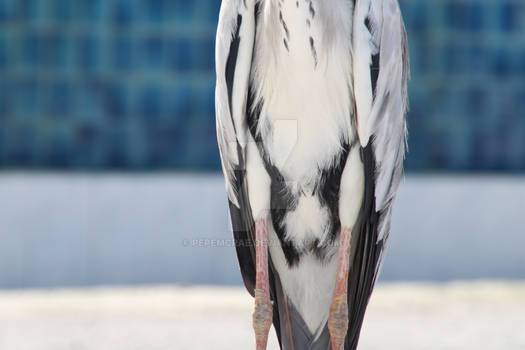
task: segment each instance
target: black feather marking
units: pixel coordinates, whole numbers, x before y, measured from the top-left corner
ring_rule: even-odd
[[[273,166],[267,163],[267,164],[271,169],[269,172],[271,179],[271,214],[274,230],[280,241],[282,249],[287,261],[288,265],[292,267],[298,264],[300,259],[300,255],[291,241],[285,239],[285,229],[284,220],[288,212],[296,209],[296,198],[290,191],[284,179],[278,170]]]
[[[254,8],[255,24],[255,28],[258,28],[259,12],[260,3],[258,2],[256,2]]]
[[[372,61],[370,68],[371,78],[372,88],[372,92],[374,99],[376,95],[376,90],[380,69],[380,54],[379,52],[377,53],[372,55],[371,59]],[[373,34],[373,28],[372,23],[369,17],[366,17],[364,23],[366,27],[371,34]]]
[[[314,40],[311,36],[309,39],[312,55],[314,59],[315,66],[317,67],[318,61],[317,52],[315,46]]]
[[[287,42],[286,38],[283,38],[283,43],[287,51],[289,51],[288,43]]]
[[[314,18],[316,13],[312,3],[312,1],[310,1],[309,6],[309,11],[312,19]]]
[[[372,55],[372,62],[370,68],[372,86],[372,90],[374,98],[375,98],[376,94],[377,84],[380,71],[380,54],[379,52],[376,54]]]
[[[365,25],[369,32],[372,33],[372,29],[371,22],[369,17],[366,17],[365,20]]]
[[[360,333],[367,305],[375,283],[378,271],[378,266],[383,248],[384,241],[377,241],[379,232],[378,231],[379,220],[381,213],[376,212],[375,194],[376,162],[372,147],[373,139],[367,146],[361,149],[361,156],[364,166],[365,184],[363,201],[358,221],[354,228],[352,244],[353,258],[349,275],[348,284],[349,326],[344,348],[347,350],[355,350],[357,347]]]
[[[238,53],[240,42],[240,30],[242,23],[242,16],[239,14],[237,17],[237,27],[236,32],[230,45],[230,49],[228,55],[226,63],[225,74],[228,94],[228,98],[230,113],[230,115],[233,115],[232,104],[233,85],[235,76],[235,69],[237,61]]]
[[[329,229],[329,237],[326,244],[331,245],[339,233],[341,227],[339,215],[339,200],[341,179],[348,156],[350,148],[348,144],[345,144],[337,162],[330,168],[323,170],[321,174],[322,183],[318,185],[315,191],[319,196],[321,204],[329,209],[329,219],[328,221],[331,226]],[[322,260],[326,258],[327,249],[316,249],[315,251],[317,256]]]
[[[255,98],[255,91],[250,83],[247,99],[247,123],[250,133],[255,140],[261,139],[257,135],[257,131],[259,119],[262,109],[263,102],[259,101],[256,105]]]
[[[286,22],[285,22],[281,11],[279,11],[279,19],[285,32],[286,38],[289,39],[289,31]]]
[[[254,294],[255,280],[256,275],[254,262],[255,253],[252,247],[252,241],[250,237],[251,233],[249,232],[251,225],[247,223],[245,213],[239,208],[229,201],[229,208],[232,226],[238,260],[244,284],[249,293],[253,296]]]
[[[274,302],[273,309],[273,320],[272,320],[276,334],[279,344],[279,346],[282,350],[282,340],[281,323],[280,316],[281,310],[279,306],[279,299],[283,299],[283,293],[282,288],[277,271],[275,269],[271,257],[269,257],[269,281],[271,298]],[[287,312],[284,309],[283,312]]]

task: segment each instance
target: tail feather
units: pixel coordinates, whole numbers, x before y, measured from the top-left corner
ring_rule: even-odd
[[[275,291],[274,305],[274,326],[278,335],[280,345],[282,350],[331,350],[329,330],[325,325],[320,333],[312,334],[308,328],[305,322],[299,313],[289,301],[283,291],[278,275],[274,272],[274,293]],[[275,322],[275,313],[277,313],[278,323]]]

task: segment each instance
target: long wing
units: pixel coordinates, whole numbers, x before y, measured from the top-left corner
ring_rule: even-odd
[[[255,36],[256,17],[258,13],[258,6],[255,0],[222,0],[216,42],[216,110],[217,136],[226,183],[232,227],[239,264],[244,283],[249,293],[253,296],[256,279],[255,260],[255,244],[254,221],[248,196],[247,171],[259,171],[261,167],[252,164],[262,164],[262,159],[247,159],[247,149],[256,145],[249,132],[247,117],[249,110],[249,82]],[[279,312],[282,296],[279,278],[274,273],[271,257],[268,264],[273,268],[269,268],[270,291],[272,299],[276,301],[273,308],[273,322],[279,342],[281,344],[281,332]],[[251,152],[251,157],[259,157],[258,152]]]
[[[401,179],[405,149],[406,125],[408,62],[406,35],[399,7],[397,0],[356,0],[354,11],[353,45],[354,85],[356,108],[356,120],[365,172],[365,189],[362,210],[357,226],[353,258],[349,281],[350,328],[345,349],[356,349],[365,310],[380,269],[386,241],[389,234],[392,203]]]
[[[249,135],[246,120],[246,108],[248,88],[255,34],[255,19],[254,0],[222,0],[216,40],[216,112],[217,136],[225,178],[235,243],[242,275],[247,289],[252,295],[255,282],[253,218],[251,213],[247,195],[246,178],[246,164],[245,149]]]
[[[358,133],[361,144],[364,148],[372,141],[375,159],[377,164],[376,195],[376,205],[378,210],[383,210],[391,201],[397,189],[401,176],[406,131],[405,118],[407,103],[408,55],[405,30],[397,0],[357,0],[354,21],[354,85],[356,102]]]

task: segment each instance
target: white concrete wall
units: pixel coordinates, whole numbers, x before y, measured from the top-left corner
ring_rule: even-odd
[[[0,288],[111,284],[169,283],[191,284],[240,284],[240,279],[230,233],[222,178],[218,175],[172,174],[150,175],[84,175],[2,173],[0,180]],[[382,275],[383,280],[440,280],[474,278],[525,278],[525,177],[409,176],[402,185],[395,209],[390,245]]]

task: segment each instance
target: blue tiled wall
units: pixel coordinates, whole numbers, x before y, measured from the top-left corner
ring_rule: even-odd
[[[138,170],[161,169],[218,169],[219,161],[215,138],[213,89],[214,81],[214,36],[220,0],[0,0],[0,168],[128,169]],[[525,0],[401,0],[409,35],[412,65],[409,154],[406,162],[408,170],[491,170],[525,171]]]
[[[409,35],[412,67],[412,79],[410,84],[411,110],[409,114],[410,150],[406,164],[409,169],[442,169],[466,171],[525,171],[525,0],[403,0],[402,6]]]

